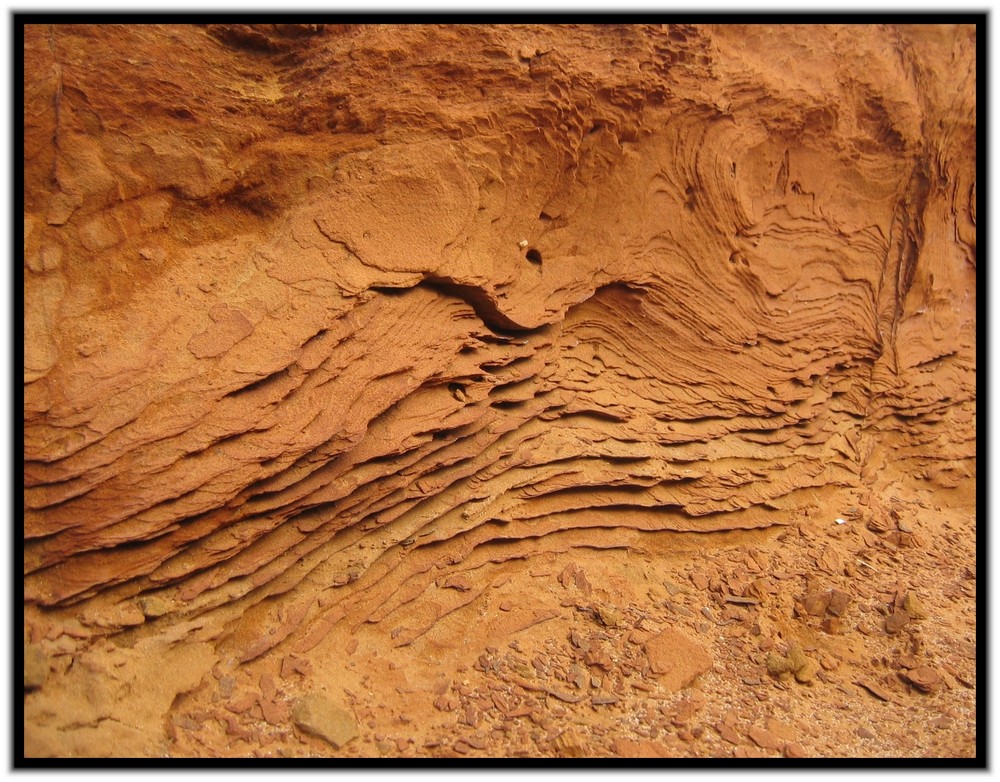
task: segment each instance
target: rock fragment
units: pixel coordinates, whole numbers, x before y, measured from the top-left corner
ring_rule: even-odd
[[[319,737],[331,744],[335,749],[339,749],[358,736],[359,732],[355,718],[349,711],[338,706],[321,694],[314,693],[297,698],[292,707],[292,718],[296,726],[304,732]]]
[[[806,655],[800,644],[792,643],[789,647],[787,654],[783,657],[775,652],[769,652],[765,662],[770,675],[780,678],[788,678],[792,675],[799,683],[808,684],[815,679],[821,668],[820,664],[813,658]]]
[[[850,604],[851,598],[848,593],[838,589],[831,589],[820,592],[811,592],[804,595],[796,603],[796,613],[800,616],[807,615],[817,617],[822,617],[829,614],[836,618],[842,616]]]
[[[896,702],[896,698],[893,695],[887,688],[875,681],[869,678],[857,679],[856,684],[860,686],[877,698],[884,701]]]
[[[830,595],[830,600],[827,611],[835,617],[841,617],[845,612],[850,604],[851,598],[848,593],[838,589],[832,589]]]
[[[569,588],[572,584],[586,596],[591,596],[593,588],[588,579],[585,570],[577,563],[574,562],[567,565],[559,575],[558,580],[564,587]]]
[[[795,678],[797,682],[805,684],[811,683],[816,677],[820,670],[820,666],[814,658],[806,658],[801,667],[795,670]]]
[[[645,649],[651,672],[659,677],[661,685],[672,691],[677,691],[689,685],[700,675],[712,669],[713,662],[710,654],[703,646],[695,642],[679,631],[668,628],[645,643]]]
[[[796,610],[799,615],[809,615],[819,617],[824,615],[830,603],[830,592],[824,592],[822,593],[811,593],[804,595],[796,606]]]
[[[941,674],[931,666],[923,665],[900,673],[901,677],[922,692],[931,692],[939,687],[942,682]]]
[[[471,590],[473,586],[471,579],[467,576],[461,574],[457,574],[448,577],[440,586],[444,589],[454,589],[463,592]]]
[[[781,750],[785,743],[780,737],[765,728],[754,726],[749,729],[748,734],[751,739],[760,747],[764,749],[775,750]]]
[[[715,725],[715,729],[724,740],[729,743],[735,745],[739,745],[741,742],[739,735],[731,726],[723,722],[721,722]]]
[[[616,627],[621,622],[621,614],[617,609],[607,606],[599,606],[596,611],[599,622],[604,626],[610,628]]]
[[[804,758],[808,756],[808,754],[802,745],[797,742],[788,742],[784,747],[783,753],[786,758]]]
[[[907,611],[903,609],[898,609],[886,616],[885,621],[885,631],[889,634],[894,634],[898,632],[909,623],[911,617]]]
[[[927,609],[924,603],[918,595],[911,591],[906,594],[904,598],[902,608],[911,619],[918,620],[926,619],[928,615]]]
[[[765,722],[765,726],[768,731],[786,742],[795,741],[798,737],[798,731],[793,727],[774,718],[768,718]]]
[[[585,743],[578,734],[571,729],[567,729],[558,735],[552,743],[552,746],[560,757],[583,757],[586,753]]]
[[[792,664],[788,658],[773,652],[769,652],[766,660],[766,664],[768,672],[771,676],[779,677],[785,674],[792,672]]]

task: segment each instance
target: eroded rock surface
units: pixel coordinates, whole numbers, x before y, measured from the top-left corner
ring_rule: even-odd
[[[187,629],[236,665],[279,650],[306,654],[335,629],[391,620],[395,646],[405,646],[482,594],[487,565],[582,549],[646,550],[664,534],[763,528],[797,522],[822,486],[877,491],[890,474],[927,487],[953,487],[975,474],[976,132],[975,29],[971,26],[30,25],[25,32],[24,601],[40,616],[73,616],[82,636]],[[544,620],[505,612],[511,628]]]

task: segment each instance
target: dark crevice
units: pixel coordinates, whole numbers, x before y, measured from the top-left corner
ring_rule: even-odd
[[[616,455],[608,454],[604,454],[599,457],[599,460],[614,464],[635,464],[649,461],[651,457],[647,456]]]
[[[400,297],[405,295],[414,288],[410,287],[377,286],[373,286],[369,289],[385,296]]]
[[[300,347],[300,349],[304,349],[323,338],[330,330],[326,328],[323,328],[303,343]]]
[[[456,282],[444,277],[429,276],[415,286],[404,287],[373,286],[369,289],[388,296],[404,296],[411,290],[418,287],[426,288],[447,296],[459,298],[471,307],[479,318],[496,336],[508,338],[535,330],[519,324],[500,311],[495,302],[491,300],[485,291],[475,286]]]
[[[492,402],[490,406],[495,409],[504,410],[508,410],[520,408],[524,406],[528,400],[498,400],[493,402]]]
[[[459,298],[473,308],[477,315],[490,330],[501,335],[507,335],[525,333],[533,330],[517,323],[504,314],[482,289],[472,285],[456,283],[446,278],[429,277],[421,284],[442,294]]]
[[[628,417],[624,415],[619,415],[603,410],[590,409],[588,410],[580,410],[567,413],[559,417],[560,423],[570,419],[590,419],[600,421],[607,421],[617,423],[622,423],[628,420]]]
[[[287,369],[285,369],[273,374],[266,376],[247,385],[228,393],[226,397],[236,398],[252,392],[261,390],[276,383],[287,375]]]

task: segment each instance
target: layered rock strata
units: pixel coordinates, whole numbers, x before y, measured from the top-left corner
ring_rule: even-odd
[[[220,648],[237,661],[250,661],[280,644],[305,651],[341,622],[401,621],[394,642],[406,644],[485,588],[475,572],[489,563],[578,548],[635,547],[676,531],[707,532],[793,523],[824,485],[880,487],[891,476],[948,487],[975,473],[976,137],[975,29],[971,26],[569,25],[29,25],[25,30],[24,339],[24,584],[26,604],[78,617],[91,633],[218,620]],[[430,589],[438,594],[414,616],[405,607]]]

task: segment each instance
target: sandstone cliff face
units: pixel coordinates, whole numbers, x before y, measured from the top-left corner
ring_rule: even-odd
[[[213,644],[238,663],[277,647],[306,652],[339,623],[378,622],[397,611],[393,643],[406,645],[485,589],[475,573],[486,565],[580,548],[645,550],[676,531],[705,532],[789,524],[829,485],[877,491],[891,482],[949,487],[975,474],[976,132],[975,30],[970,26],[29,25],[25,33],[24,583],[26,604],[82,620],[86,633],[216,622]],[[439,597],[406,616],[406,605],[448,578]]]

